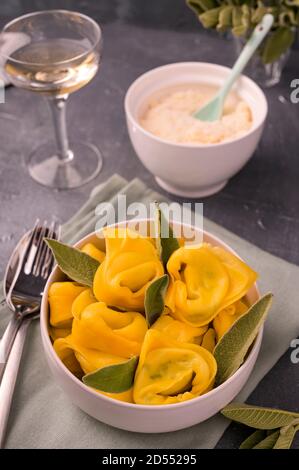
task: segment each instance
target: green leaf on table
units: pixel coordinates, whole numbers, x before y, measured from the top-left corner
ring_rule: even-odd
[[[164,266],[166,266],[169,259],[173,252],[177,250],[180,246],[178,241],[174,234],[173,230],[158,204],[156,206],[156,218],[155,222],[156,226],[156,244],[159,255]]]
[[[262,59],[265,64],[273,63],[275,61],[284,53],[290,48],[294,41],[295,37],[295,32],[291,28],[287,27],[279,27],[271,34],[266,38],[265,43],[263,47],[262,54]]]
[[[273,296],[270,292],[258,300],[255,304],[251,306],[247,312],[237,320],[232,326],[221,338],[214,350],[214,356],[217,362],[216,386],[217,386],[226,381],[229,377],[235,373],[243,362],[249,349],[256,337],[260,328],[265,320],[271,305]]]
[[[291,425],[295,419],[299,418],[299,413],[292,413],[288,411],[249,405],[236,403],[231,403],[220,412],[227,418],[256,429],[267,430],[276,429],[285,426]]]
[[[272,449],[274,446],[280,434],[280,432],[278,429],[270,434],[254,446],[253,449]]]
[[[77,249],[53,239],[45,238],[46,242],[51,249],[59,267],[70,279],[88,287],[92,287],[95,274],[100,264],[97,260]]]
[[[299,426],[291,425],[289,426],[284,427],[286,428],[281,428],[279,436],[273,448],[276,449],[289,449],[291,446],[294,439],[296,433],[299,429]],[[298,422],[298,420],[295,421]]]
[[[166,274],[151,283],[146,290],[144,303],[146,319],[149,327],[151,327],[153,324],[160,316],[163,313],[165,305],[164,300],[167,289],[169,282],[169,276]]]
[[[120,393],[129,390],[133,386],[135,374],[138,363],[139,358],[135,356],[125,362],[104,367],[94,372],[85,375],[82,379],[83,383],[91,387],[104,392],[111,393]]]
[[[264,430],[256,430],[245,439],[241,444],[239,448],[242,449],[251,449],[255,446],[265,438],[266,434]]]

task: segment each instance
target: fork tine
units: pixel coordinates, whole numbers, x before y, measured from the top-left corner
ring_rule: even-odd
[[[32,273],[35,277],[39,276],[39,271],[40,261],[45,243],[44,242],[44,236],[46,235],[47,229],[47,221],[44,221],[43,225],[40,228],[37,241],[37,247],[36,254],[33,265]]]
[[[46,245],[46,248],[43,261],[42,263],[42,267],[41,276],[45,279],[47,278],[53,266],[54,262],[54,258],[51,250],[49,246]],[[60,233],[60,225],[57,221],[53,221],[47,235],[49,239],[50,238],[59,239]]]
[[[47,221],[44,221],[44,222],[40,230],[38,245],[38,248],[33,268],[33,275],[36,277],[40,275],[40,267],[44,251],[45,251],[46,247],[46,245],[44,241],[44,238],[47,234],[48,229],[47,225]]]
[[[6,300],[10,305],[12,310],[15,308],[11,302],[11,298],[13,290],[19,275],[20,275],[20,272],[25,270],[26,260],[28,258],[35,232],[35,230],[39,222],[39,219],[36,219],[35,224],[27,239],[26,240],[26,244],[24,245],[24,249],[22,250],[20,258],[17,269],[14,276],[13,280],[10,285],[9,289],[6,296]]]
[[[51,267],[53,259],[51,250],[50,249],[44,241],[44,246],[45,248],[40,261],[40,275],[45,279],[47,278]],[[50,228],[48,228],[46,235],[49,238],[55,238],[56,233],[55,232],[55,223],[56,222],[52,221]]]
[[[32,229],[21,268],[26,275],[31,275],[45,279],[47,278],[54,262],[54,258],[50,249],[47,245],[44,240],[45,237],[53,238],[57,239],[60,232],[60,226],[57,222],[53,221],[49,227],[46,220],[41,225],[38,218],[33,229]]]
[[[39,228],[39,219],[37,219],[30,235],[30,237],[26,248],[26,252],[23,258],[22,263],[21,270],[23,270],[25,274],[30,274],[35,256],[36,254],[36,241],[38,236]]]
[[[48,226],[46,229],[44,234],[43,235],[43,244],[39,259],[37,260],[36,273],[41,276],[44,277],[43,273],[44,271],[44,264],[46,260],[47,257],[48,247],[44,240],[45,237],[52,237],[53,228],[54,226],[52,221],[50,228]]]

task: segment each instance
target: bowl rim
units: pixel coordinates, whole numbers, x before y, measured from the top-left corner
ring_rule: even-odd
[[[167,145],[180,148],[203,149],[207,149],[225,146],[239,142],[253,134],[258,129],[262,126],[266,119],[268,112],[268,103],[265,94],[256,82],[246,75],[242,74],[239,76],[238,80],[242,79],[242,81],[255,89],[260,95],[260,101],[263,105],[264,108],[259,119],[255,122],[247,132],[235,138],[231,138],[221,142],[207,144],[195,143],[187,143],[173,142],[159,137],[151,133],[142,127],[133,115],[130,108],[129,101],[134,93],[136,86],[148,77],[159,71],[176,67],[183,68],[187,66],[204,66],[210,69],[216,69],[228,72],[231,71],[231,68],[218,64],[206,62],[175,62],[153,68],[142,74],[133,81],[127,91],[124,100],[124,108],[127,116],[133,123],[136,128],[142,133],[148,137],[161,144]],[[201,155],[196,155],[197,159]]]
[[[262,339],[264,326],[262,325],[249,352],[248,356],[235,373],[224,382],[206,393],[192,399],[177,403],[157,405],[145,405],[121,401],[100,393],[85,384],[80,380],[65,366],[56,353],[51,342],[48,329],[49,325],[48,318],[48,291],[54,277],[59,269],[56,263],[49,277],[43,292],[40,313],[40,328],[45,355],[49,354],[59,369],[67,375],[68,378],[84,392],[89,393],[100,400],[106,401],[120,407],[129,408],[136,410],[150,411],[164,410],[192,406],[192,404],[198,403],[212,397],[226,388],[239,377],[249,365],[254,355],[258,354]],[[196,229],[200,231],[213,239],[239,258],[242,259],[230,246],[215,235],[206,230]],[[89,233],[71,246],[79,247],[87,240],[93,236],[97,236],[98,230]],[[259,299],[261,295],[257,283],[252,286],[255,290]],[[125,225],[131,221],[124,220],[110,226]],[[152,219],[140,219],[140,221],[149,221]],[[173,221],[174,224],[178,224],[178,222]],[[179,224],[184,225],[188,226],[188,224]]]

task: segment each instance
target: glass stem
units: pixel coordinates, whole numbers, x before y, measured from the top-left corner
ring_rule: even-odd
[[[73,159],[73,154],[69,147],[67,132],[66,121],[66,102],[67,96],[62,97],[57,97],[51,98],[47,100],[52,113],[55,135],[56,139],[57,155],[63,164]]]

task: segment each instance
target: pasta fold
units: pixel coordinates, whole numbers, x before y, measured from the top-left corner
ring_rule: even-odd
[[[175,318],[196,327],[205,326],[215,318],[220,311],[243,297],[255,281],[257,277],[256,273],[239,258],[219,247],[214,247],[203,243],[200,247],[181,247],[172,254],[167,264],[167,268],[171,279],[166,298],[166,303]]]
[[[99,301],[103,301],[108,305],[127,309],[140,310],[144,309],[144,300],[145,292],[150,283],[164,274],[164,268],[158,256],[157,250],[150,239],[141,236],[137,233],[123,228],[107,228],[104,232],[106,243],[106,255],[105,259],[98,269],[95,276],[93,288],[95,296]]]
[[[78,296],[82,292],[87,288],[74,282],[65,282],[55,282],[50,286],[48,298],[50,306],[50,324],[55,327],[64,328],[70,326],[72,322],[73,317],[72,312],[72,305],[74,301]]]
[[[217,369],[217,364],[212,354],[208,351],[200,346],[194,344],[178,342],[169,338],[164,334],[151,328],[147,333],[144,340],[134,382],[133,393],[134,402],[138,404],[155,405],[171,404],[186,401],[201,395],[212,389]]]

